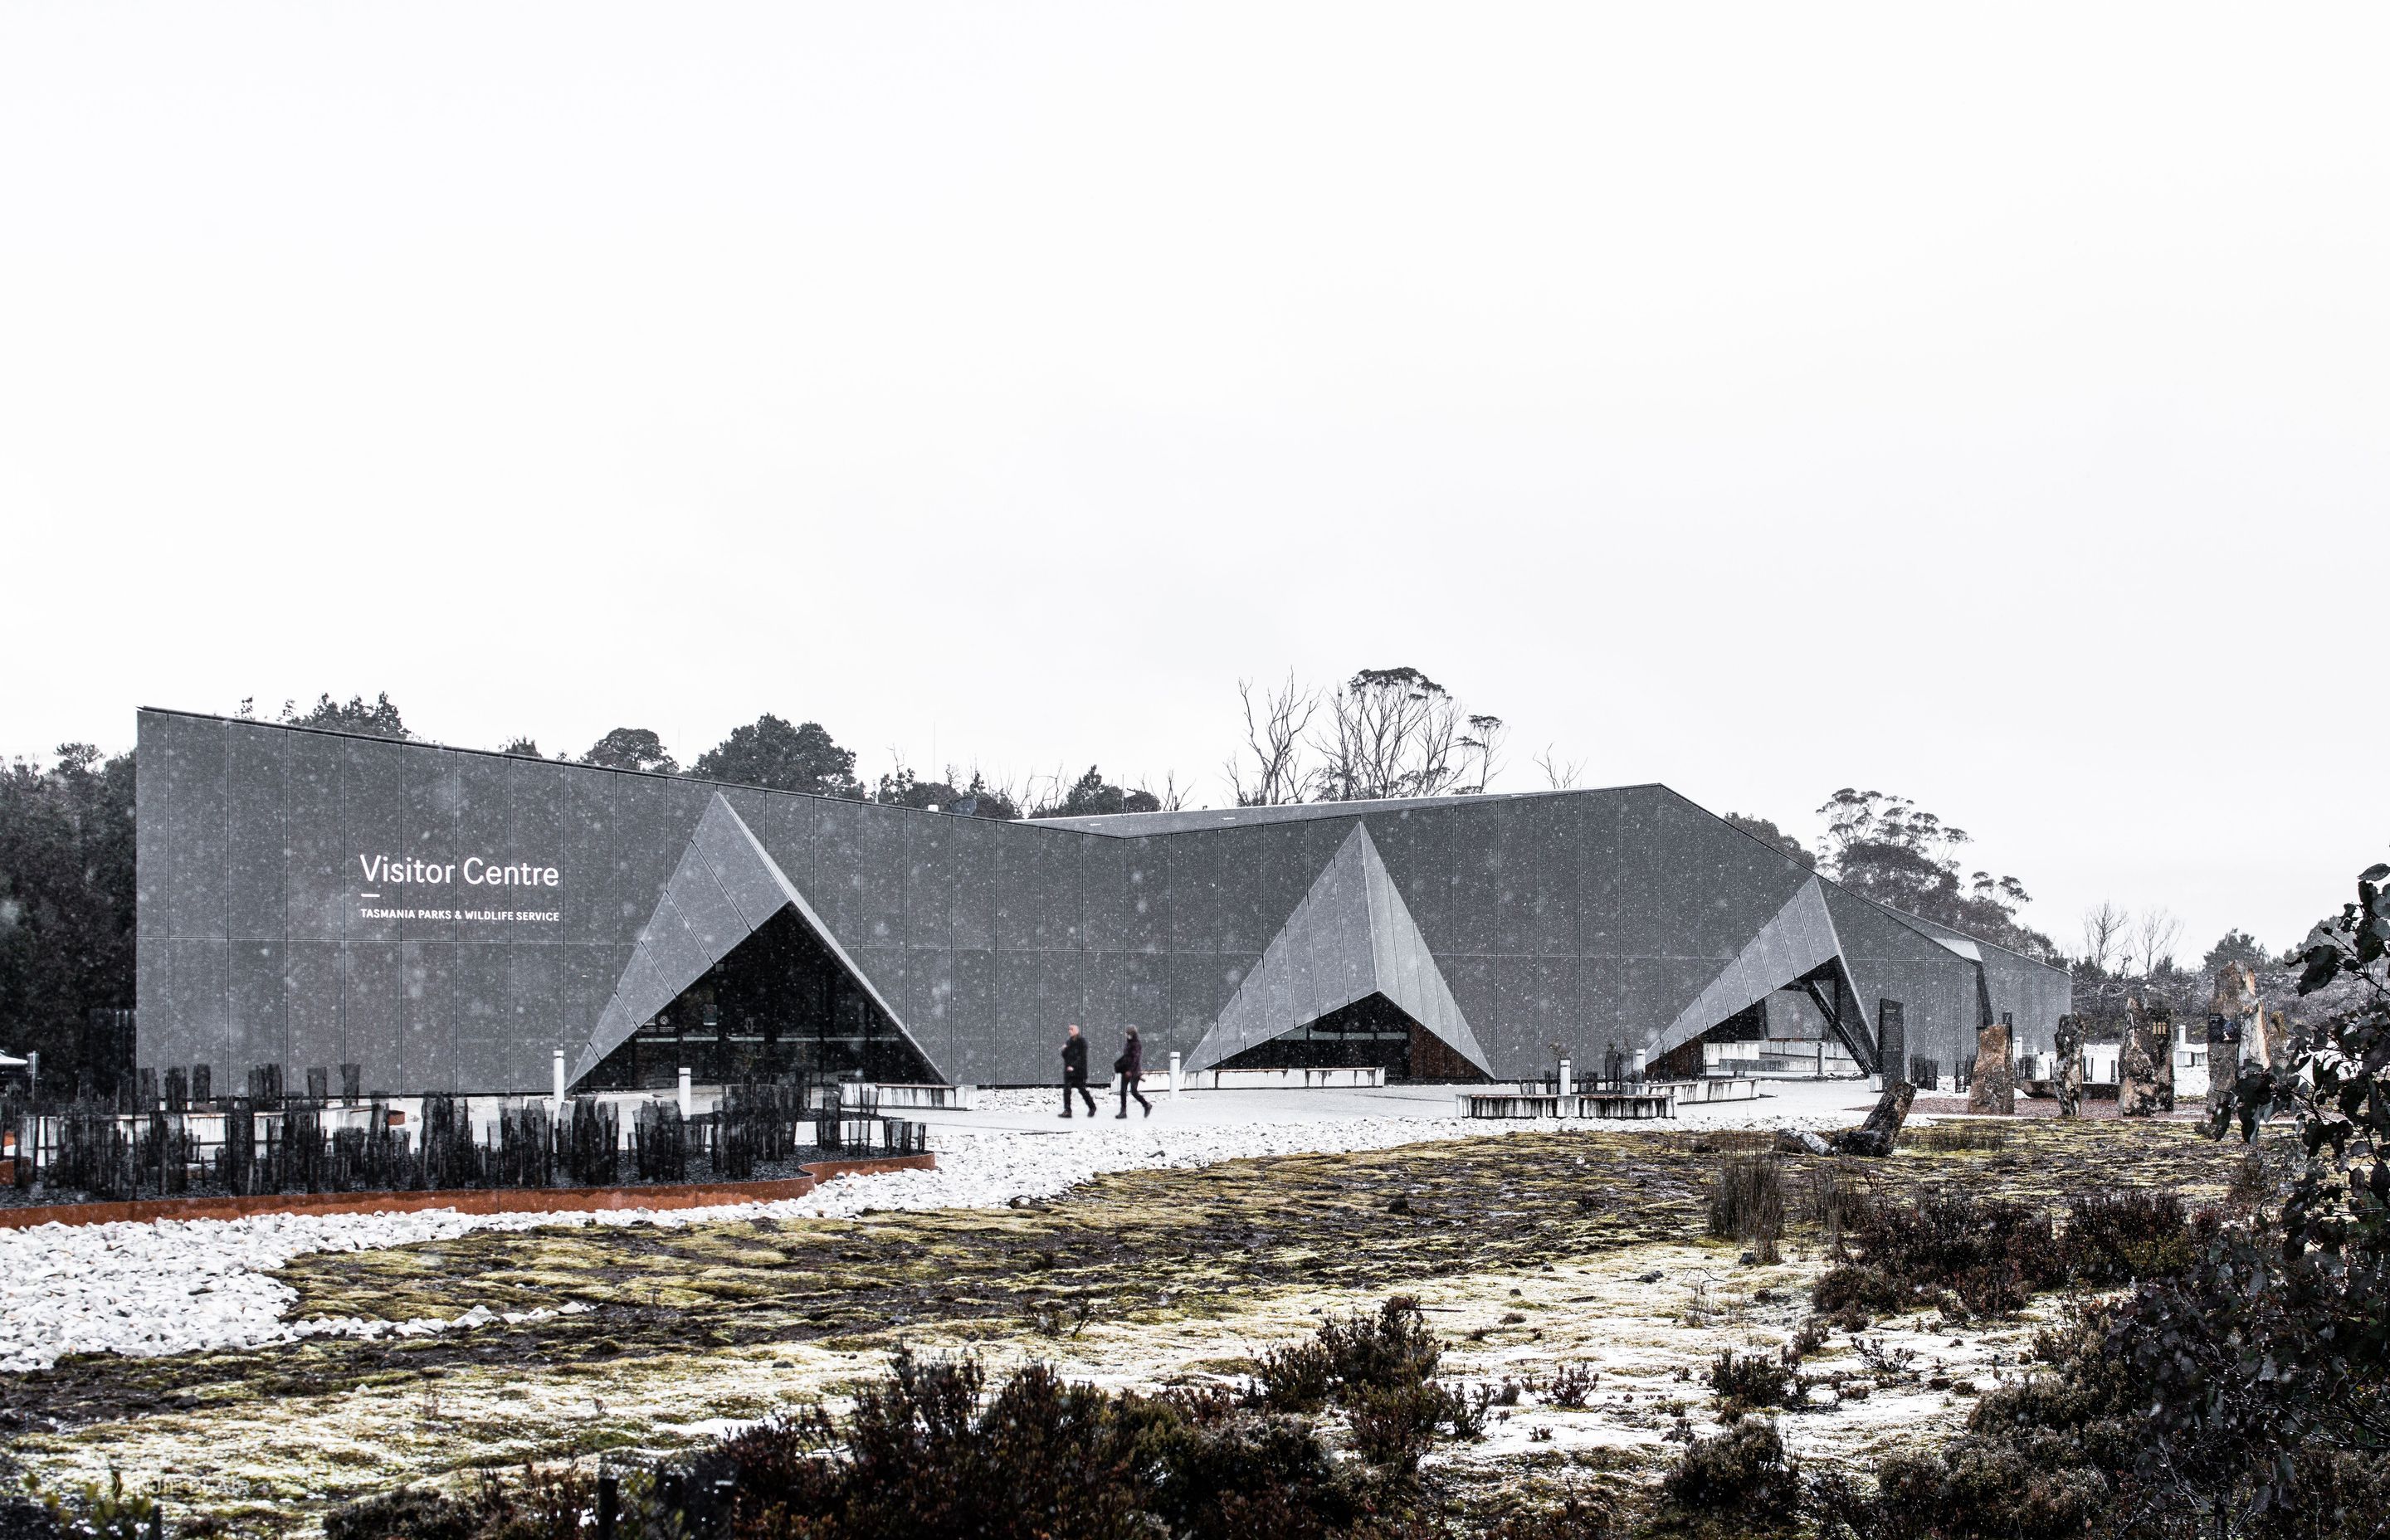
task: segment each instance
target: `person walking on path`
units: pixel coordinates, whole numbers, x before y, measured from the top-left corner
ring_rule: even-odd
[[[1153,1108],[1138,1088],[1142,1061],[1141,1043],[1136,1027],[1128,1026],[1123,1053],[1116,1059],[1114,1068],[1120,1078],[1121,1097],[1118,1119],[1125,1119],[1128,1115],[1126,1110],[1129,1098],[1133,1096],[1143,1110],[1144,1115],[1149,1117]]]
[[[1087,1085],[1088,1045],[1074,1023],[1068,1026],[1068,1036],[1061,1052],[1063,1064],[1062,1119],[1073,1118],[1072,1096],[1074,1089],[1084,1100],[1089,1117],[1097,1115],[1098,1109]]]

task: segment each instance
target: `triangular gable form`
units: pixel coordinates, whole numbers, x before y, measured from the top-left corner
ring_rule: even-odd
[[[1357,822],[1187,1061],[1189,1069],[1203,1070],[1372,995],[1380,994],[1489,1076],[1492,1069],[1365,827]]]
[[[919,1046],[868,976],[864,973],[722,794],[715,792],[700,818],[570,1078],[576,1082],[732,950],[784,908],[794,908],[837,960],[918,1052]]]
[[[1846,988],[1853,982],[1818,878],[1810,877],[1726,966],[1650,1045],[1654,1055],[1671,1051],[1775,992],[1831,965],[1839,970]]]

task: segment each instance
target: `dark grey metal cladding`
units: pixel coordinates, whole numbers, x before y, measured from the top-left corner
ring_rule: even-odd
[[[456,1083],[467,1092],[487,1086],[538,1084],[546,1066],[545,1045],[517,1028],[512,1019],[514,993],[512,956],[517,948],[502,942],[468,942],[457,946],[454,1006],[456,1024]]]
[[[2072,1008],[2072,981],[2062,971],[1921,917],[1897,915],[1899,921],[1980,962],[1987,1005],[1996,1022],[2004,1015],[2012,1018],[2014,1047],[2021,1054],[2053,1051],[2056,1019]]]
[[[229,950],[227,943],[217,940],[173,939],[152,944],[163,953],[164,966],[156,979],[144,978],[143,1009],[152,998],[146,989],[156,986],[158,1009],[173,1026],[151,1062],[162,1065],[211,1064],[218,1076],[225,1072],[230,1062],[229,1020]]]
[[[346,945],[343,987],[346,1060],[360,1065],[364,1090],[368,1094],[397,1094],[422,1088],[405,1079],[401,1059],[405,982],[401,943],[362,940]]]
[[[225,755],[225,725],[221,720],[144,714],[139,722],[136,791],[136,935],[140,941],[228,937],[226,885],[228,803]]]
[[[320,1067],[330,1071],[351,1059],[345,1043],[342,1006],[343,948],[336,942],[300,940],[279,943],[280,980],[289,1056],[281,1060],[289,1072],[302,1074],[307,1067]]]
[[[512,803],[511,823],[517,858],[556,866],[570,887],[560,886],[540,912],[558,912],[558,921],[524,921],[516,926],[517,940],[538,946],[627,944],[646,917],[646,905],[637,905],[635,918],[623,915],[623,883],[609,870],[613,847],[655,838],[651,816],[640,818],[637,829],[627,828],[613,789],[618,777],[597,772],[575,773],[539,762],[511,760],[507,763]]]
[[[749,841],[774,856],[773,865],[780,866],[780,876],[792,885],[797,880],[777,859],[773,846],[746,816],[740,804],[724,796],[723,800],[739,816],[734,820],[713,816],[711,804],[690,838],[695,853],[701,859],[741,936],[752,932],[789,902],[786,890],[765,864],[750,858]]]
[[[1972,1062],[1979,1015],[1976,994],[1977,966],[1882,908],[1829,883],[1822,890],[1870,1020],[1876,1019],[1881,1000],[1891,997],[1903,1003],[1908,1053],[1936,1059],[1947,1070],[1962,1057]]]
[[[500,869],[521,859],[513,828],[512,764],[502,757],[454,756],[456,803],[453,846],[458,866],[456,889],[459,916],[454,934],[458,943],[503,943],[517,938],[517,922],[478,917],[513,912],[531,891],[492,880],[492,866]]]
[[[282,939],[289,933],[287,900],[289,861],[283,856],[285,812],[292,805],[291,789],[285,785],[289,735],[235,725],[224,728],[227,861],[224,872],[228,931],[236,938]]]
[[[907,863],[904,822],[919,814],[856,802],[829,800],[819,804],[819,885],[810,895],[828,928],[849,951],[904,947],[906,919],[905,889]]]
[[[812,896],[826,923],[832,914],[829,895],[836,882],[823,867],[818,851],[823,800],[749,788],[718,787],[712,789],[728,802],[741,822],[790,883]],[[751,918],[750,903],[767,902],[765,894],[734,893]],[[723,851],[713,850],[719,870]]]
[[[1614,1026],[1618,1041],[1660,1053],[1725,1019],[1694,1020],[1695,1004],[1814,877],[1806,868],[1663,787],[1630,788],[1609,798],[1613,820],[1589,819],[1578,830],[1584,867],[1577,923],[1586,953],[1615,958],[1620,967]],[[1574,1020],[1555,1020],[1552,1039],[1576,1043]],[[1770,985],[1791,982],[1792,973]]]
[[[354,890],[345,849],[342,739],[328,735],[296,734],[258,730],[246,736],[277,746],[281,778],[280,825],[284,908],[279,934],[291,940],[336,945],[345,939],[350,907],[347,895]],[[330,1068],[342,1059],[311,1059],[301,1065]]]
[[[1623,956],[1712,958],[1723,967],[1813,873],[1665,788],[1638,788],[1621,796],[1619,842],[1604,879],[1617,887],[1611,948]]]
[[[401,943],[404,996],[399,1071],[402,1084],[418,1090],[450,1092],[457,1088],[456,967],[457,947],[453,939]]]
[[[991,856],[993,947],[1001,952],[1080,953],[1085,936],[1082,866],[1086,850],[1104,841],[1031,825],[1004,823],[994,825]]]
[[[1060,1024],[1075,1019],[1103,1044],[1134,1020],[1153,1061],[1195,1049],[1262,965],[1265,950],[1360,821],[1434,969],[1497,1074],[1532,1072],[1558,1041],[1587,1056],[1607,1042],[1654,1044],[1752,944],[1812,874],[1662,787],[1011,824],[259,725],[146,712],[141,718],[139,977],[141,1054],[148,1063],[211,1061],[235,1084],[253,1056],[280,1050],[288,1069],[357,1060],[373,1089],[542,1089],[552,1048],[581,1056],[618,993],[644,998],[749,929],[784,880],[811,903],[822,933],[902,1021],[918,1026],[944,1073],[996,1082],[1050,1079]],[[1818,888],[1868,1018],[1886,996],[1907,1007],[1911,1050],[1950,1060],[1972,1049],[1978,975],[1995,1009],[2015,1016],[2022,1048],[2038,1047],[2068,996],[2065,973],[1865,904],[1823,880]],[[563,881],[527,897],[461,880],[471,855],[557,866]],[[731,860],[702,815],[719,796],[779,875],[768,879]],[[367,885],[359,853],[437,864],[437,880]],[[657,915],[696,828],[714,878]],[[367,908],[432,911],[405,920],[366,917]],[[1336,974],[1332,946],[1303,967]],[[1396,957],[1398,988],[1426,976]]]
[[[946,827],[952,820],[922,817],[896,820],[905,841],[905,878],[902,887],[904,916],[901,944],[909,952],[940,952],[953,947],[953,915],[962,879],[963,853],[957,849],[958,838]]]
[[[213,1070],[219,1084],[237,1090],[245,1081],[248,1066],[259,1064],[292,1063],[289,1013],[291,994],[287,974],[286,943],[248,938],[233,942],[228,950],[226,1051]]]

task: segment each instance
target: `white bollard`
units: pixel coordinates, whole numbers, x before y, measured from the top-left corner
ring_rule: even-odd
[[[1569,1059],[1563,1058],[1559,1060],[1558,1069],[1559,1090],[1561,1095],[1567,1096],[1573,1092],[1573,1061]]]
[[[566,1085],[565,1055],[560,1048],[552,1053],[552,1099],[556,1107],[559,1110],[565,1098]]]
[[[1647,1078],[1647,1049],[1638,1048],[1633,1056],[1633,1072],[1637,1081],[1640,1082]]]
[[[1168,1065],[1168,1091],[1171,1097],[1175,1100],[1180,1093],[1182,1055],[1178,1052],[1173,1052],[1169,1055]]]
[[[685,1121],[690,1116],[692,1110],[692,1097],[691,1091],[692,1072],[690,1067],[683,1066],[678,1069],[677,1083],[677,1096],[679,1110]]]

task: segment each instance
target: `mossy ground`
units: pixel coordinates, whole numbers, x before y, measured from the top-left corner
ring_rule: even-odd
[[[1182,1383],[1240,1374],[1255,1350],[1398,1290],[1417,1294],[1450,1346],[1444,1372],[1468,1381],[1539,1379],[1567,1361],[1593,1364],[1603,1378],[1584,1408],[1523,1403],[1445,1459],[1458,1484],[1510,1485],[1650,1469],[1715,1411],[1702,1372],[1721,1346],[1774,1348],[1796,1329],[1824,1260],[1815,1230],[1796,1226],[1776,1266],[1741,1265],[1736,1245],[1703,1238],[1706,1183],[1730,1136],[1587,1130],[1103,1176],[1057,1200],[1013,1210],[872,1213],[854,1220],[495,1231],[396,1250],[302,1256],[281,1275],[300,1292],[296,1315],[411,1318],[584,1302],[590,1314],[395,1342],[319,1340],[293,1347],[140,1361],[95,1355],[0,1381],[0,1407],[15,1456],[54,1485],[120,1471],[245,1530],[309,1529],[327,1506],[398,1482],[622,1448],[668,1449],[784,1405],[840,1395],[896,1347],[982,1353],[996,1372],[1035,1357],[1106,1385]],[[1805,1366],[1813,1379],[1867,1386],[1867,1396],[1787,1418],[1786,1440],[1806,1457],[1858,1459],[1956,1424],[1976,1387],[2017,1369],[2047,1299],[2023,1318],[1986,1325],[1916,1316],[1829,1344]],[[1908,1149],[1870,1168],[1882,1185],[1960,1180],[1974,1194],[2047,1203],[2129,1187],[2173,1188],[2194,1203],[2222,1197],[2243,1155],[2181,1124],[2019,1123],[1999,1149]],[[1823,1161],[1785,1161],[1791,1192]]]

